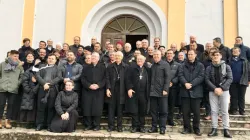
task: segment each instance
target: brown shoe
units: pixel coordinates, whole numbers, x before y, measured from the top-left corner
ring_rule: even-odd
[[[206,120],[211,120],[211,116],[207,116],[203,118]]]
[[[2,120],[0,118],[0,129],[2,129]]]
[[[12,129],[12,127],[10,123],[10,120],[6,119],[5,122],[5,128],[8,129]]]

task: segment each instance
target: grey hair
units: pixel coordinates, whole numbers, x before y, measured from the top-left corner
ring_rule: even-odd
[[[97,56],[99,61],[100,57],[99,53],[95,52],[94,53],[93,51],[92,56]]]

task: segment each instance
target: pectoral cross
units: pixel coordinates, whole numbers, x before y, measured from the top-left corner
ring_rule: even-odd
[[[118,74],[118,79],[120,79],[120,76]]]
[[[141,81],[143,76],[141,74],[139,77]]]

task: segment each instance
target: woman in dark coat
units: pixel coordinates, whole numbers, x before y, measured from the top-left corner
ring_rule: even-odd
[[[76,109],[78,105],[78,95],[77,93],[73,91],[74,86],[74,82],[70,80],[65,83],[65,90],[60,92],[57,96],[55,103],[55,108],[57,113],[53,119],[51,123],[51,131],[54,132],[60,132],[58,133],[65,132],[73,132],[75,131],[78,118],[78,113],[76,110]]]
[[[23,94],[21,102],[20,120],[22,122],[33,122],[35,121],[36,107],[36,96],[38,89],[38,85],[35,76],[35,72],[32,71],[32,68],[31,68],[28,70],[23,74],[22,81]]]
[[[26,55],[26,60],[25,60],[23,65],[24,71],[28,70],[30,68],[34,65],[34,54],[32,52],[28,52]]]
[[[18,50],[19,54],[19,60],[23,62],[27,60],[26,59],[27,53],[32,52],[30,53],[34,53],[34,48],[33,50],[30,46],[30,39],[28,38],[24,38],[23,41],[23,46]]]

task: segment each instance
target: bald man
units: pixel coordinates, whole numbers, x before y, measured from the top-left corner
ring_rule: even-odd
[[[190,38],[190,44],[184,47],[188,48],[186,49],[189,50],[190,50],[190,45],[191,43],[192,44],[196,42],[197,46],[197,51],[198,51],[202,53],[204,52],[204,45],[200,44],[198,44],[195,36],[191,35]]]

